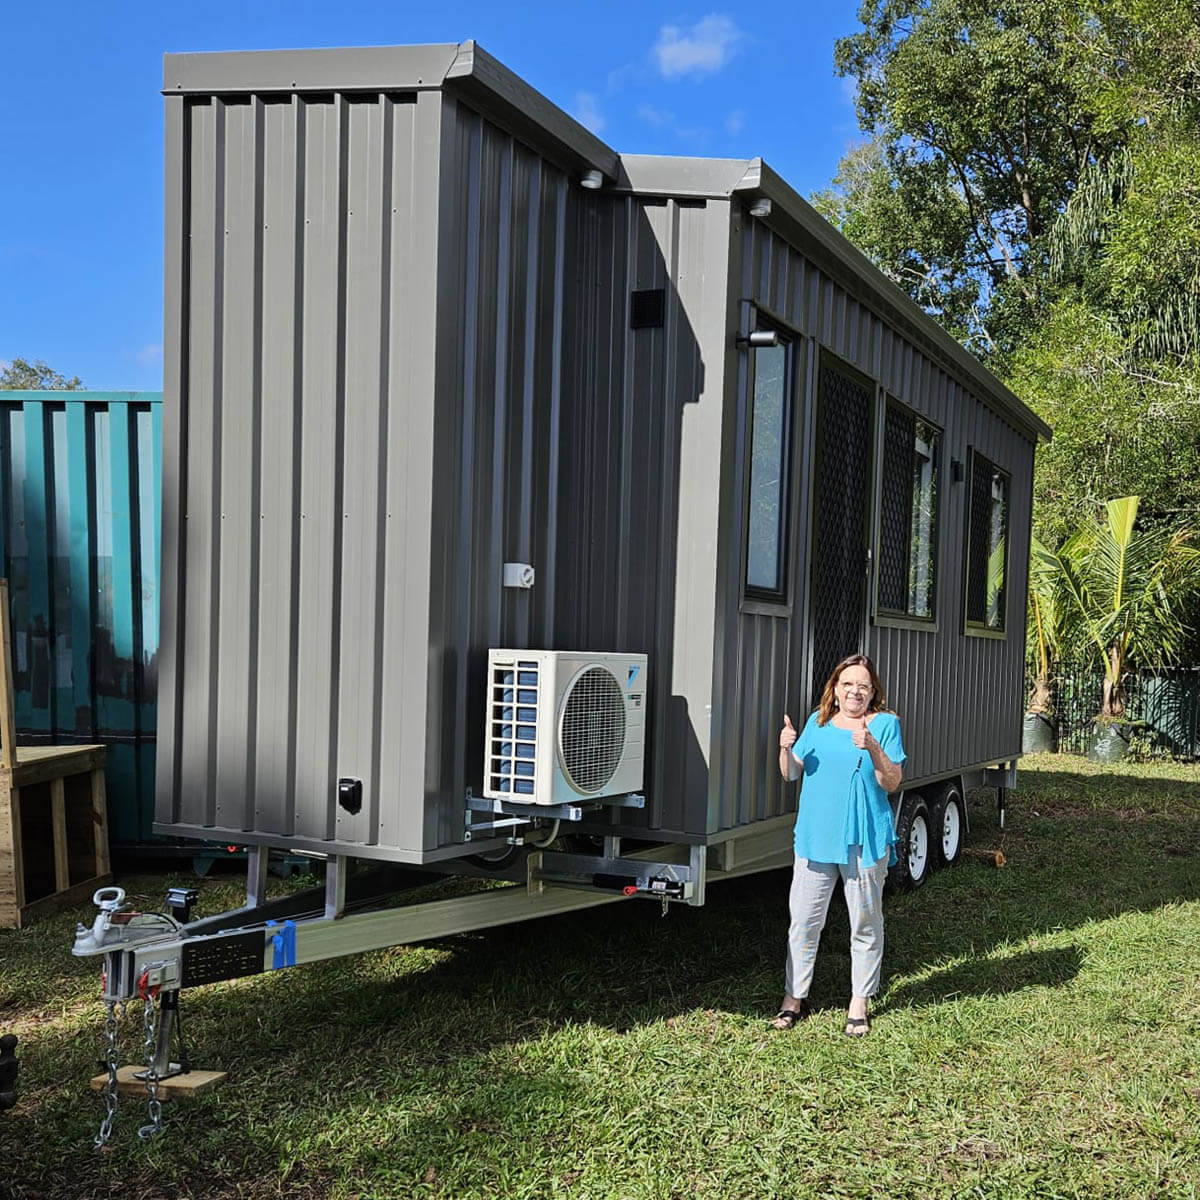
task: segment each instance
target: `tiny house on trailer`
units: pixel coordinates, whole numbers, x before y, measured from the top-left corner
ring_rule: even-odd
[[[773,746],[785,710],[800,719],[838,659],[861,648],[878,662],[910,753],[898,815],[917,879],[934,857],[955,857],[965,828],[964,785],[1008,782],[1020,751],[1025,584],[1035,443],[1050,430],[858,253],[762,161],[621,156],[469,41],[460,45],[166,56],[166,275],[162,609],[156,831],[251,845],[250,909],[257,909],[269,847],[326,856],[326,916],[342,915],[349,860],[468,872],[490,869],[532,887],[486,891],[435,929],[470,928],[639,893],[701,904],[706,881],[788,862],[796,793],[779,779]],[[92,952],[110,953],[109,990],[134,987],[150,962],[163,989],[428,935],[408,908],[407,926],[380,915],[295,922],[281,951],[278,930],[248,926],[247,912],[174,930],[178,954],[158,944],[110,954],[115,927],[90,933]]]

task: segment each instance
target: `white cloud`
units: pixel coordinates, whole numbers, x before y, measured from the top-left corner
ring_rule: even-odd
[[[605,120],[599,109],[597,97],[592,93],[584,91],[578,91],[574,98],[572,113],[578,121],[595,134],[599,134],[605,125]]]
[[[611,96],[624,91],[627,87],[644,82],[647,76],[647,70],[644,64],[632,62],[611,70],[607,76],[606,85],[607,94]]]
[[[725,129],[728,134],[735,136],[741,132],[745,126],[745,111],[738,109],[729,113],[726,118],[724,124]]]
[[[162,357],[162,344],[148,344],[133,352],[133,359],[141,366],[151,366],[161,361]]]
[[[637,111],[639,119],[657,129],[668,128],[674,128],[676,124],[676,118],[674,114],[666,110],[658,109],[650,105],[642,104]]]
[[[852,107],[856,106],[858,89],[858,81],[856,77],[852,76],[845,76],[841,78],[840,89],[843,100]]]
[[[668,132],[677,139],[694,147],[706,145],[711,140],[711,130],[703,127],[683,126],[674,112],[655,108],[649,105],[641,105],[638,110],[638,118],[656,130]]]
[[[652,53],[662,76],[668,80],[687,76],[698,78],[720,71],[736,52],[745,37],[730,18],[719,14],[709,14],[691,27],[668,25],[662,27]]]

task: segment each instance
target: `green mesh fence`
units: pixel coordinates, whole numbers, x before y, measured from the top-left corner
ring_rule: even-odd
[[[1151,751],[1180,759],[1200,759],[1200,668],[1191,667],[1166,670],[1129,672],[1124,682],[1127,719],[1140,723],[1135,732]],[[1103,676],[1089,667],[1057,674],[1053,680],[1054,720],[1060,751],[1083,753],[1088,749],[1093,730],[1092,722],[1101,707]]]

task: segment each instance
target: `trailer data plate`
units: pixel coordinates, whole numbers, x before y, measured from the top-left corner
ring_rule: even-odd
[[[235,935],[199,939],[183,943],[182,976],[181,987],[189,987],[252,975],[263,972],[265,947],[264,934],[261,930]]]

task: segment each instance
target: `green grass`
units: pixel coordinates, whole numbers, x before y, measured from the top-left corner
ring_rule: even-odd
[[[817,1015],[788,1035],[766,1030],[781,994],[787,875],[779,872],[711,887],[706,908],[670,912],[640,901],[413,948],[398,948],[183,993],[184,1028],[198,1064],[230,1071],[224,1086],[192,1102],[166,1105],[167,1134],[148,1145],[136,1139],[145,1104],[123,1100],[109,1151],[90,1148],[102,1108],[86,1087],[103,1049],[94,963],[69,956],[75,912],[0,937],[0,1026],[21,1036],[19,1106],[0,1116],[0,1196],[719,1197],[800,1196],[1194,1197],[1200,1194],[1200,766],[1095,767],[1070,757],[1027,758],[1003,834],[996,827],[991,792],[971,796],[972,846],[1003,846],[1009,863],[1002,871],[970,861],[889,902],[884,990],[868,1040],[841,1036],[849,969],[844,911],[835,900],[813,994]],[[204,912],[239,903],[240,879],[202,882]],[[134,1004],[121,1030],[126,1061],[139,1054],[140,1013]],[[148,904],[157,904],[168,879],[140,877],[125,883]]]

